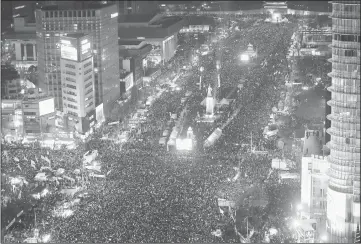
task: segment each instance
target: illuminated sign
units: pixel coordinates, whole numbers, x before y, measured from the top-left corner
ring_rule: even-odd
[[[44,100],[39,102],[39,115],[41,116],[52,113],[55,111],[54,98],[50,98],[46,100]]]
[[[111,14],[111,18],[114,18],[118,16],[118,12]]]
[[[78,60],[78,56],[77,49],[75,47],[62,45],[61,50],[61,58],[67,59],[71,60],[76,61]]]
[[[63,44],[67,44],[70,45],[72,43],[70,41],[66,40],[61,40],[62,45]]]
[[[83,41],[82,39],[81,44],[84,44],[88,42],[88,40],[86,39],[84,40]]]
[[[2,103],[2,109],[14,109],[14,103]]]
[[[82,46],[82,54],[84,54],[89,51],[90,51],[90,43],[89,42],[83,45]]]

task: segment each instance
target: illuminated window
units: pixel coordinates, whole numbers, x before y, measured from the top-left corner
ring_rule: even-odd
[[[76,90],[76,86],[68,84],[67,83],[66,87],[69,88]]]

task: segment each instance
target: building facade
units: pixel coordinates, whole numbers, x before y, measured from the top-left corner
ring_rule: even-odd
[[[23,112],[22,110],[23,108],[21,99],[15,99],[17,98],[13,99],[2,99],[1,104],[2,111],[1,112],[1,133],[4,138],[10,137],[10,140],[16,140],[20,139],[23,135],[24,129],[23,116]]]
[[[94,79],[93,56],[91,46],[91,36],[79,33],[75,34],[69,34],[61,38],[61,59],[60,61],[61,73],[63,112],[68,115],[69,122],[70,126],[75,128],[78,133],[84,134],[90,130],[95,124],[95,102]]]
[[[331,113],[327,117],[331,122],[331,126],[327,131],[331,136],[329,143],[327,144],[330,149],[330,153],[328,160],[330,164],[327,206],[327,225],[329,237],[327,241],[338,243],[342,243],[353,242],[353,235],[355,234],[357,222],[360,222],[360,1],[332,1],[332,57],[330,61],[332,64],[332,71],[329,75],[332,79],[332,86],[327,89],[332,93],[331,100],[327,102],[331,107]]]
[[[327,198],[328,178],[327,173],[329,165],[325,157],[317,155],[311,155],[302,157],[302,163],[301,186],[301,202],[303,207],[303,211],[302,215],[309,219],[315,219],[319,227],[317,231],[318,235],[322,236],[326,234],[325,232],[326,220]]]
[[[131,90],[134,85],[134,79],[133,72],[130,72],[125,70],[121,70],[120,77],[120,91],[124,99],[128,98],[131,94]]]
[[[60,39],[67,34],[74,33],[83,33],[91,35],[92,45],[94,72],[95,96],[95,105],[97,106],[103,103],[105,116],[108,116],[114,103],[119,97],[119,60],[118,43],[118,25],[117,21],[118,13],[115,5],[88,3],[84,2],[82,8],[70,8],[67,6],[46,6],[36,12],[36,21],[37,35],[39,83],[42,89],[55,97],[55,104],[57,109],[63,110],[60,64]]]

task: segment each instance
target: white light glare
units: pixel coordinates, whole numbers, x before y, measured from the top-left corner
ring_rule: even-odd
[[[321,240],[325,242],[327,241],[327,237],[328,236],[324,235],[322,237],[321,235]]]
[[[249,59],[249,55],[245,54],[242,54],[240,58],[241,58],[241,61],[249,61],[250,57]]]
[[[42,241],[45,243],[49,241],[51,236],[50,234],[47,234],[42,237]]]
[[[297,210],[300,211],[302,210],[302,204],[298,204],[297,206]]]
[[[298,220],[294,220],[292,225],[293,225],[294,228],[298,227],[300,223],[299,222]]]

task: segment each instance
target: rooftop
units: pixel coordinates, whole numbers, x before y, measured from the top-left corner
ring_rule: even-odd
[[[11,31],[13,32],[8,32],[3,35],[2,38],[3,39],[11,39],[28,40],[36,40],[36,32],[17,32]]]
[[[180,17],[175,16],[171,16],[169,17],[164,17],[151,23],[153,25],[161,25],[163,29],[164,28],[167,28],[173,25],[182,20],[182,18]]]
[[[158,14],[154,13],[150,13],[152,14],[135,14],[121,15],[119,18],[119,23],[148,23]]]
[[[118,43],[118,45],[135,45],[135,46],[140,44],[144,41],[130,40],[119,40]]]
[[[214,20],[213,18],[209,18],[202,16],[203,17],[197,16],[188,16],[188,18],[186,20],[187,24],[190,25],[212,25],[214,24]]]
[[[124,79],[125,78],[129,75],[133,73],[125,70],[120,70],[120,77],[119,75],[120,79]]]
[[[41,10],[46,11],[66,10],[84,10],[93,9],[95,10],[104,8],[110,6],[114,5],[115,6],[116,5],[111,3],[103,4],[98,2],[88,1],[90,2],[84,1],[59,1],[59,4],[57,5],[49,5],[43,6],[42,5]]]
[[[304,156],[317,155],[323,155],[322,148],[322,143],[318,137],[314,135],[311,134],[308,138],[306,137],[304,138],[303,153]]]

